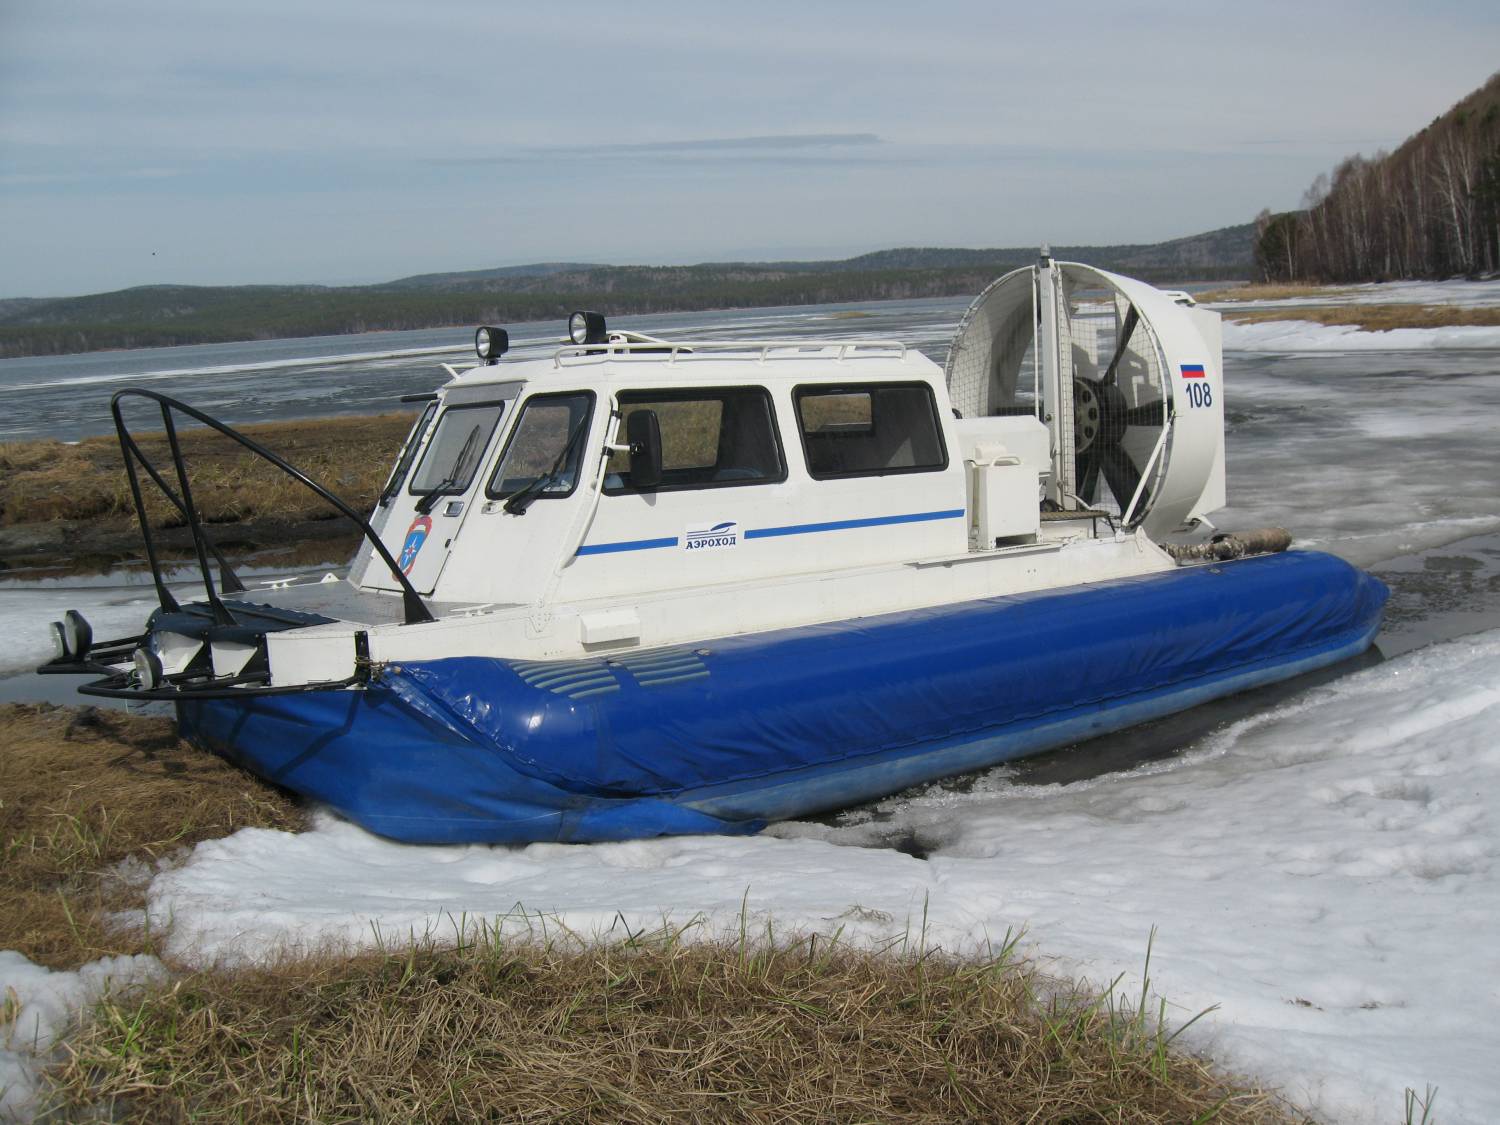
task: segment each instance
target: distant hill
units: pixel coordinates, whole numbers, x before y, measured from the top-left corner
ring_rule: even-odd
[[[1205,280],[1244,271],[1251,263],[1254,224],[1244,224],[1160,243],[1095,246],[1052,246],[1053,256],[1061,260],[1075,260],[1117,271],[1165,281]],[[1011,268],[1031,263],[1037,255],[1037,247],[990,250],[946,249],[897,249],[874,252],[838,263],[822,263],[837,269],[964,268],[1003,264]]]
[[[1500,77],[1498,73],[1392,152],[1346,158],[1330,175],[1320,176],[1307,191],[1304,210],[1259,217],[1256,250],[1258,276],[1271,281],[1304,280],[1355,282],[1500,273]]]
[[[498,279],[505,279],[525,277],[546,277],[607,267],[592,263],[537,263],[480,270],[415,275],[369,287],[374,289],[440,288]]]
[[[1001,273],[1036,260],[1037,247],[991,249],[909,248],[886,250],[838,261],[706,263],[687,266],[615,266],[579,263],[545,263],[472,271],[423,274],[369,286],[141,286],[108,293],[52,299],[16,298],[0,301],[0,356],[58,354],[102,349],[321,335],[484,323],[511,323],[564,318],[570,310],[587,306],[618,315],[685,310],[722,309],[973,294]],[[1053,254],[1160,282],[1246,278],[1252,270],[1252,223],[1156,244],[1053,247]]]

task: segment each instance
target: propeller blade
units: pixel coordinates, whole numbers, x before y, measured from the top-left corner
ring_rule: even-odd
[[[1139,314],[1133,303],[1128,309],[1120,334],[1116,349],[1106,372],[1100,381],[1112,385],[1115,381],[1118,366],[1129,343],[1139,320]]]
[[[1096,443],[1075,458],[1075,494],[1087,504],[1092,504],[1099,474],[1098,447]]]
[[[1164,426],[1165,420],[1163,409],[1164,400],[1158,399],[1149,402],[1145,402],[1124,411],[1124,418],[1127,426]]]
[[[1099,451],[1103,473],[1110,490],[1123,514],[1141,481],[1141,475],[1130,458],[1119,445],[1111,445]],[[1144,490],[1137,510],[1142,510],[1150,497]]]

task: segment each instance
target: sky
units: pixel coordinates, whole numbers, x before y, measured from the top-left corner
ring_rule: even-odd
[[[1409,3],[1010,3],[811,0],[730,5],[644,0],[631,4],[515,4],[497,0],[256,0],[0,0],[0,297],[64,295],[156,283],[367,283],[416,273],[545,261],[649,263],[842,257],[897,245],[1000,246],[1158,241],[1248,221],[1262,208],[1294,207],[1313,178],[1348,154],[1394,146],[1485,80],[1500,62],[1500,4],[1459,0]]]

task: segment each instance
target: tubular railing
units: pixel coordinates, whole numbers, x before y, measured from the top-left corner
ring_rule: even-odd
[[[207,535],[192,498],[190,482],[174,418],[174,412],[190,417],[222,434],[287,475],[324,500],[359,528],[402,589],[405,624],[414,624],[435,620],[427,606],[367,520],[326,487],[254,440],[181,401],[146,389],[126,388],[112,396],[111,410],[155,588],[162,608],[172,613],[180,608],[165,583],[145,507],[138,468],[143,471],[187,522],[205,587],[206,600],[217,624],[235,624],[233,613],[223,602],[219,594],[241,592],[246,588]],[[131,398],[142,398],[158,404],[177,482],[176,492],[143,451],[123,419],[121,401]],[[220,590],[216,592],[208,559],[211,554],[220,567]]]
[[[554,351],[554,367],[560,367],[569,361],[597,361],[615,356],[667,353],[669,362],[698,358],[725,359],[743,358],[762,363],[770,361],[805,359],[815,353],[834,353],[837,360],[879,357],[904,359],[908,351],[907,345],[897,340],[824,340],[806,338],[787,340],[694,341],[676,342],[655,339],[615,340],[595,344],[567,345]]]

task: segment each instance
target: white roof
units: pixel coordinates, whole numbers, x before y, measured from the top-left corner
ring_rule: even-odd
[[[660,383],[669,379],[687,385],[709,383],[836,381],[846,372],[851,380],[920,378],[940,382],[941,370],[930,359],[897,340],[825,340],[737,341],[632,342],[601,345],[568,345],[543,354],[520,355],[494,364],[457,368],[445,365],[454,378],[444,390],[503,384],[556,382],[561,386],[577,386],[592,383]]]

